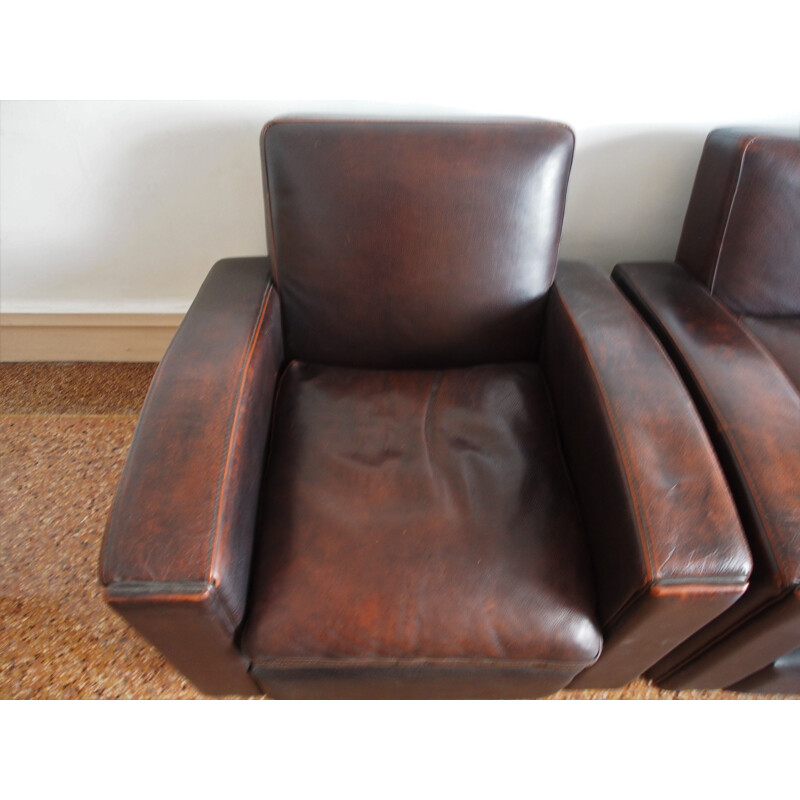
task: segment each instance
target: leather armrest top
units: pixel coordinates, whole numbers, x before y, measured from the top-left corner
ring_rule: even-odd
[[[691,391],[716,446],[735,497],[752,548],[759,580],[772,585],[774,593],[789,591],[800,581],[800,395],[768,352],[736,319],[678,264],[619,264],[614,271],[614,278],[666,345]]]
[[[273,286],[267,257],[221,260],[210,272],[162,360],[145,401],[107,527],[101,564],[101,579],[110,600],[152,602],[161,599],[210,597],[230,631],[241,621],[245,604],[256,511],[276,378],[283,363],[280,304]]]
[[[567,460],[583,513],[594,562],[600,615],[608,627],[646,592],[685,589],[729,585],[743,591],[750,574],[751,559],[729,491],[710,442],[689,395],[659,343],[609,278],[581,264],[561,263],[548,305],[543,360],[555,407]]]

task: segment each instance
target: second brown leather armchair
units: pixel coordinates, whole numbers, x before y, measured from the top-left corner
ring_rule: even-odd
[[[536,697],[567,686],[620,686],[638,675],[736,600],[747,586],[752,562],[725,482],[691,400],[654,337],[606,278],[579,264],[562,264],[553,286],[573,141],[569,128],[542,122],[397,122],[293,119],[268,124],[262,138],[270,258],[225,260],[213,268],[157,372],[143,410],[109,523],[101,566],[107,600],[204,691],[213,694],[267,693],[276,697]]]
[[[669,688],[732,688],[751,691],[800,691],[800,668],[796,650],[800,645],[800,141],[799,137],[720,128],[707,136],[674,263],[622,264],[614,269],[615,280],[659,336],[681,372],[703,416],[736,499],[755,562],[751,585],[740,601],[658,663],[648,673],[660,685]]]

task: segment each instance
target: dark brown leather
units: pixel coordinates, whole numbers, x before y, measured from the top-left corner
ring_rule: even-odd
[[[657,665],[651,676],[662,688],[677,689],[730,687],[797,647],[800,638],[797,633],[800,626],[800,599],[797,591],[789,591],[764,608],[754,612],[726,630],[719,630],[716,637],[704,642],[708,629],[703,629],[697,639],[688,640],[686,649],[670,654],[669,660]],[[752,606],[749,591],[740,602]],[[721,628],[721,624],[714,624],[713,630]]]
[[[608,646],[587,679],[626,682],[729,603],[746,585],[749,561],[715,463],[685,392],[649,333],[604,277],[573,265],[550,294],[574,139],[568,128],[548,123],[367,122],[292,120],[266,126],[262,141],[270,247],[278,271],[272,290],[266,260],[239,260],[214,269],[158,371],[138,428],[108,530],[102,570],[108,600],[203,690],[212,693],[266,691],[277,697],[511,697],[549,695],[595,662],[601,647],[597,599]],[[594,548],[599,595],[594,592],[586,535]],[[537,364],[548,303],[545,371]],[[569,472],[579,486],[585,532]]]
[[[739,692],[749,692],[763,694],[784,694],[795,695],[800,693],[800,648],[783,656],[774,663],[730,687],[731,690]]]
[[[730,309],[737,313],[774,316],[800,314],[800,142],[800,138],[721,129],[711,133],[706,141],[686,216],[676,259]]]
[[[675,646],[735,601],[746,589],[752,562],[730,493],[690,397],[661,346],[606,277],[582,264],[561,263],[548,305],[542,361],[551,391],[561,436],[582,509],[591,548],[604,641],[604,651],[597,664],[577,677],[572,687],[617,687],[635,678]]]
[[[454,676],[451,697],[507,693],[536,696],[556,690],[597,657],[602,642],[595,624],[591,579],[572,491],[562,459],[543,375],[533,363],[432,371],[371,371],[292,364],[282,377],[276,402],[274,435],[264,489],[264,513],[242,646],[269,694],[310,690],[313,696],[369,696],[386,691],[393,696],[418,696]],[[344,669],[353,681],[331,676]]]
[[[553,123],[522,121],[470,123],[446,122],[296,120],[270,122],[263,134],[269,244],[283,306],[287,357],[309,362],[374,368],[441,367],[531,359],[537,351],[545,298],[555,270],[574,135],[567,127]]]
[[[796,389],[800,392],[800,316],[772,318],[744,317],[740,320],[745,328],[751,332],[770,353],[793,383]]]
[[[232,637],[244,614],[256,511],[274,387],[283,360],[280,309],[266,258],[220,261],[211,271],[160,364],[145,402],[107,527],[100,573],[109,603],[150,639],[202,690],[215,694],[255,692],[243,660],[230,655]],[[173,613],[177,627],[170,629],[166,619]],[[216,656],[231,669],[214,667]]]
[[[249,663],[242,655],[235,643],[235,630],[214,586],[208,583],[172,583],[160,585],[153,583],[147,587],[125,583],[111,584],[106,591],[107,602],[131,625],[148,640],[203,692],[210,695],[256,695],[260,691],[248,671]]]
[[[755,560],[751,587],[740,601],[652,668],[647,675],[670,688],[717,688],[731,684],[757,670],[800,643],[800,606],[783,598],[793,595],[800,583],[800,395],[771,356],[705,288],[676,264],[629,264],[616,266],[613,277],[663,341],[689,388],[709,430],[735,498]]]
[[[253,675],[269,696],[275,699],[472,699],[516,699],[540,697],[552,694],[567,684],[574,673],[574,668],[559,670],[551,668],[543,669],[489,662],[482,666],[470,660],[463,663],[436,663],[408,660],[398,664],[357,666],[339,665],[332,667],[301,667],[253,666]]]

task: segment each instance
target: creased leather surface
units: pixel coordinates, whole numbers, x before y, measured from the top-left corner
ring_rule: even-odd
[[[682,374],[702,414],[728,478],[754,558],[752,585],[740,601],[653,667],[649,674],[661,685],[677,688],[698,688],[728,686],[792,647],[792,635],[800,642],[800,623],[795,602],[782,614],[771,644],[785,649],[769,656],[770,643],[762,640],[754,657],[749,641],[760,636],[755,620],[799,584],[800,570],[800,394],[768,352],[706,290],[677,264],[626,264],[615,267],[614,278],[659,335]]]
[[[800,413],[800,396],[786,375],[724,308],[676,264],[625,264],[616,266],[613,276],[659,334],[682,372],[705,419],[743,516],[746,531],[758,563],[775,575],[776,587],[785,587],[800,581]]]
[[[731,604],[745,590],[752,563],[733,501],[699,416],[671,363],[641,319],[607,278],[584,264],[561,262],[548,305],[543,360],[570,469],[576,485],[591,548],[600,615],[604,628],[604,651],[598,663],[577,680],[592,686],[621,685],[637,676],[669,650]]]
[[[287,356],[308,362],[374,368],[454,366],[532,358],[537,351],[545,298],[555,269],[574,134],[562,124],[529,121],[485,122],[336,121],[295,119],[270,122],[263,135],[270,249],[283,305]]]
[[[591,580],[570,484],[563,464],[543,376],[534,364],[520,364],[437,371],[370,371],[292,364],[283,376],[279,390],[250,611],[243,634],[243,651],[262,667],[377,668],[421,660],[433,668],[503,666],[558,672],[564,681],[596,658],[601,642],[594,620]]]

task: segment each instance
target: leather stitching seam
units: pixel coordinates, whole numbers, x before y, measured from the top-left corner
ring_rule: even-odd
[[[530,659],[504,659],[457,657],[348,657],[332,658],[308,656],[278,657],[269,659],[252,661],[253,667],[257,669],[338,668],[365,667],[383,667],[442,666],[536,668],[567,671],[575,669],[580,670],[586,668],[590,660],[577,662],[565,661],[564,662]]]
[[[713,297],[718,272],[722,254],[724,247],[730,221],[736,201],[741,181],[745,159],[749,147],[759,137],[753,136],[745,142],[740,159],[739,169],[730,203],[727,212],[722,234],[717,252],[710,284],[709,287],[709,294]]]
[[[248,345],[237,372],[240,376],[239,383],[228,421],[225,453],[215,496],[212,528],[207,555],[205,572],[209,581],[217,585],[211,575],[215,549],[222,525],[221,500],[227,489],[231,468],[233,444],[240,417],[241,401],[247,381],[249,370],[255,351],[259,335],[262,329],[273,288],[271,279],[267,284],[262,299],[257,320],[253,327]]]

